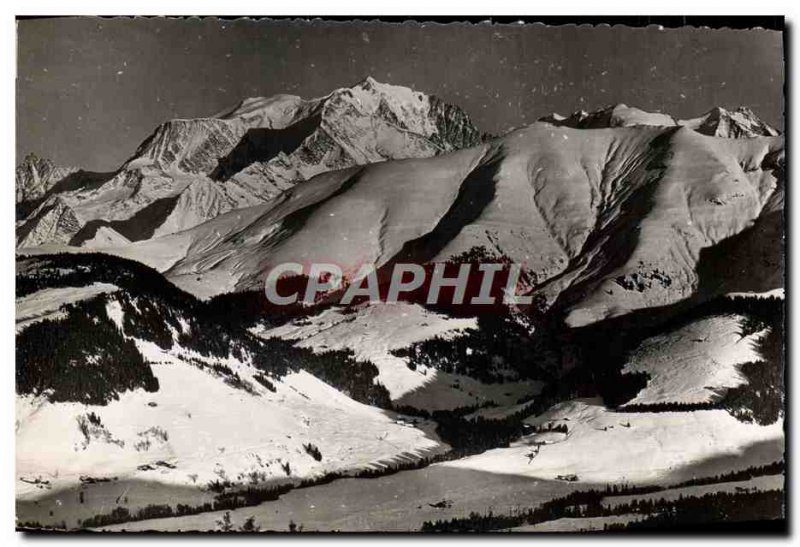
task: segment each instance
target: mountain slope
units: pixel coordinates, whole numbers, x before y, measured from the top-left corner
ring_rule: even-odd
[[[129,239],[138,240],[183,230],[230,210],[262,203],[281,191],[324,171],[392,159],[425,157],[476,144],[481,138],[463,110],[404,87],[381,84],[369,78],[354,87],[339,89],[326,96],[310,100],[288,95],[248,99],[228,113],[212,118],[171,120],[159,126],[111,178],[98,186],[71,188],[50,197],[70,208],[79,227],[100,223],[109,226]],[[22,232],[38,234],[36,238],[18,238],[18,247],[67,242],[74,231],[53,235],[38,226],[42,219],[31,214],[21,226]],[[30,174],[31,182],[19,185],[17,190],[41,186],[36,169],[30,166],[17,171]],[[70,243],[80,246],[86,238],[81,237]]]
[[[705,291],[709,297],[718,291],[699,276],[698,265],[718,244],[749,230],[762,214],[783,207],[775,192],[782,192],[782,138],[723,139],[705,136],[687,128],[631,127],[587,131],[538,123],[486,144],[433,158],[382,163],[323,174],[263,205],[233,212],[178,234],[112,250],[151,264],[188,291],[205,296],[231,291],[260,290],[266,270],[281,262],[335,262],[352,274],[364,261],[384,265],[414,250],[415,260],[441,261],[477,247],[524,265],[530,291],[545,309],[555,305],[566,311],[567,323],[576,326],[644,308],[670,305]],[[760,238],[757,244],[769,249],[782,243]]]
[[[58,167],[51,160],[39,157],[34,154],[28,154],[16,169],[15,175],[16,203],[18,204],[38,199],[60,181],[78,169],[70,167]]]
[[[379,384],[372,383],[377,370],[338,351],[317,355],[279,340],[261,340],[212,315],[202,304],[165,282],[159,274],[141,265],[101,255],[83,254],[23,258],[18,262],[17,405],[17,451],[18,497],[31,498],[86,482],[86,477],[160,482],[198,488],[221,482],[225,489],[244,485],[261,486],[363,468],[398,458],[416,458],[447,447],[425,429],[399,425],[394,414],[377,408],[387,402]],[[355,425],[357,432],[341,429],[342,423]],[[43,434],[49,450],[41,451]],[[105,280],[87,285],[87,279]]]
[[[632,354],[623,369],[624,373],[646,372],[650,376],[647,386],[630,401],[631,405],[674,403],[709,403],[728,388],[739,386],[748,383],[739,370],[739,365],[759,360],[756,344],[764,332],[742,333],[741,323],[746,319],[738,315],[721,315],[699,319],[681,327],[646,340]]]
[[[17,512],[30,522],[88,527],[129,518],[229,509],[213,502],[261,503],[287,485],[367,468],[388,470],[429,463],[428,456],[453,449],[436,469],[537,482],[643,484],[670,482],[780,461],[784,458],[784,311],[783,307],[785,166],[784,140],[741,110],[682,121],[624,106],[536,123],[487,142],[479,142],[464,114],[423,95],[370,81],[311,102],[290,96],[248,100],[216,118],[167,122],[114,177],[57,183],[35,200],[36,210],[20,228],[16,286]],[[311,308],[266,307],[263,287],[265,272],[281,262],[335,262],[351,275],[364,263],[376,263],[382,274],[395,263],[447,263],[512,261],[524,267],[520,289],[533,297],[533,305],[480,311],[410,302],[337,305],[335,292]],[[426,504],[436,510],[450,501],[436,498]]]
[[[34,247],[46,243],[68,244],[81,228],[81,223],[74,211],[69,205],[56,195],[47,199],[34,210],[25,223],[17,228],[17,244],[21,247]]]
[[[427,340],[436,339],[451,340],[479,330],[480,326],[476,318],[455,318],[431,312],[417,304],[367,304],[348,310],[334,307],[319,314],[301,318],[273,328],[256,327],[253,332],[263,337],[278,337],[285,340],[297,341],[297,346],[322,351],[329,349],[350,349],[359,357],[374,363],[378,370],[376,380],[386,387],[392,401],[402,407],[411,407],[425,411],[449,410],[484,405],[511,405],[539,393],[542,382],[513,376],[489,383],[481,381],[467,374],[437,370],[435,366],[411,364],[407,355],[401,356],[397,351]],[[465,342],[471,352],[477,354],[482,349],[477,342]],[[486,362],[499,359],[494,354],[483,359],[482,368],[487,368]]]

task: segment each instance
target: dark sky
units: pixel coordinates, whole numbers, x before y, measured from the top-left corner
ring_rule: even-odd
[[[696,116],[714,106],[749,106],[767,122],[783,128],[783,74],[782,35],[774,31],[754,31],[571,26],[465,25],[362,23],[308,23],[283,21],[72,18],[18,21],[17,158],[31,151],[62,164],[94,170],[114,170],[161,121],[172,118],[210,116],[246,97],[288,93],[310,98],[359,81],[369,75],[380,81],[412,87],[464,107],[482,131],[501,133],[554,111],[566,114],[582,108],[589,110],[620,102],[681,117]]]

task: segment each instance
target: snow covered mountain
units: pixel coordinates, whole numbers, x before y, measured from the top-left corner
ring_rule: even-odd
[[[773,256],[781,256],[782,240],[761,236],[762,217],[782,209],[783,179],[783,139],[779,137],[732,139],[706,136],[685,127],[621,127],[588,131],[538,122],[487,144],[431,158],[379,163],[322,174],[265,204],[228,213],[184,232],[115,248],[111,252],[149,263],[186,290],[204,297],[231,291],[260,290],[268,265],[289,261],[325,261],[332,257],[348,271],[368,261],[382,266],[412,249],[420,262],[441,261],[478,247],[525,265],[530,291],[545,309],[555,305],[566,311],[568,323],[577,326],[645,308],[671,305],[697,295],[714,296],[724,289],[709,282],[721,268],[754,291],[773,290],[775,264],[762,267],[740,256],[741,264],[729,262],[738,255],[713,251],[731,237],[757,237],[753,248],[774,249]]]
[[[592,112],[588,112],[583,110],[577,111],[566,117],[556,113],[540,118],[540,120],[558,126],[563,126],[584,129],[591,129],[635,126],[639,125],[652,126],[672,126],[677,125],[675,120],[670,115],[659,113],[652,113],[620,103]]]
[[[577,111],[566,117],[556,114],[545,116],[539,120],[555,125],[586,129],[639,126],[684,126],[706,135],[728,138],[736,138],[766,136],[778,136],[780,132],[756,116],[754,112],[746,107],[739,107],[733,110],[716,107],[699,117],[683,120],[678,120],[667,114],[647,112],[624,104],[618,104],[592,112]]]
[[[692,119],[679,121],[680,124],[691,128],[703,134],[720,137],[735,138],[765,136],[778,136],[780,132],[757,117],[753,111],[746,107],[739,107],[733,110],[716,107],[701,117]]]
[[[477,144],[480,135],[464,112],[433,97],[402,87],[379,83],[369,77],[355,86],[337,90],[324,97],[308,100],[289,95],[247,99],[231,111],[214,118],[172,120],[160,125],[109,180],[54,193],[46,191],[52,186],[40,182],[44,176],[28,161],[17,172],[28,175],[17,187],[18,194],[47,198],[21,225],[17,245],[27,247],[50,243],[84,244],[95,239],[99,227],[113,230],[112,239],[139,240],[187,229],[230,210],[262,203],[285,189],[325,171],[386,160],[430,156]],[[69,222],[57,222],[64,216]]]

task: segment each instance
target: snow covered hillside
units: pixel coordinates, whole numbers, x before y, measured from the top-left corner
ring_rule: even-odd
[[[628,403],[633,405],[677,402],[682,403],[702,403],[710,401],[726,389],[747,383],[740,373],[738,365],[759,360],[756,343],[764,333],[742,333],[742,322],[746,320],[743,316],[729,315],[700,319],[682,327],[646,340],[635,351],[623,369],[623,373],[646,372],[650,376],[647,386]]]
[[[205,488],[209,483],[256,485],[322,476],[326,472],[362,469],[403,456],[422,457],[447,448],[429,431],[399,424],[393,414],[356,402],[306,372],[296,372],[272,381],[270,390],[255,381],[244,364],[225,361],[253,386],[251,393],[232,387],[208,372],[157,347],[137,340],[160,385],[154,394],[142,390],[130,391],[108,405],[86,405],[78,403],[48,403],[43,397],[23,396],[17,399],[16,448],[17,495],[24,499],[81,483],[80,477],[134,479]],[[46,490],[32,483],[46,481]],[[313,456],[314,448],[319,449],[320,459]]]
[[[18,494],[24,498],[81,483],[87,477],[140,479],[201,488],[218,480],[225,488],[316,477],[331,472],[348,472],[403,458],[413,460],[447,449],[424,419],[411,428],[394,413],[378,408],[388,401],[380,384],[373,381],[378,370],[341,352],[316,355],[279,340],[261,341],[246,332],[204,316],[203,306],[144,267],[102,255],[64,255],[22,259],[18,267],[17,384],[17,456]],[[85,280],[100,278],[107,282],[84,285]]]
[[[91,298],[98,295],[115,291],[119,288],[109,283],[94,283],[84,287],[67,287],[44,289],[17,299],[16,304],[16,328],[18,332],[31,324],[46,318],[52,319],[65,316],[63,312],[59,313],[60,307]]]
[[[535,427],[545,424],[566,425],[568,433],[552,439],[542,439],[541,433],[533,433],[522,437],[509,448],[500,448],[440,465],[545,479],[553,479],[575,475],[578,481],[590,483],[648,483],[690,478],[685,475],[695,465],[712,462],[714,458],[730,458],[735,461],[734,470],[779,461],[783,456],[783,423],[779,422],[766,426],[742,423],[722,409],[688,412],[641,413],[616,412],[606,409],[599,400],[573,400],[561,403],[542,415],[525,420]]]
[[[391,352],[437,336],[449,338],[461,336],[466,329],[478,329],[475,318],[453,318],[426,310],[419,305],[400,303],[394,305],[382,304],[360,306],[348,313],[338,308],[331,308],[315,316],[300,319],[272,329],[259,329],[254,332],[263,337],[278,337],[289,340],[296,340],[298,345],[320,351],[328,349],[350,349],[359,357],[374,363],[379,371],[376,380],[386,387],[392,400],[399,405],[430,411],[447,410],[489,403],[504,406],[538,393],[541,386],[534,380],[522,380],[488,384],[466,375],[445,372],[423,365],[412,370],[408,365],[408,359]]]
[[[491,510],[496,495],[514,505],[526,487],[536,503],[584,486],[660,484],[783,462],[785,407],[785,138],[746,109],[716,109],[687,121],[622,105],[565,117],[554,115],[490,140],[483,139],[464,111],[416,91],[367,80],[310,101],[290,95],[248,99],[216,117],[166,121],[112,174],[63,171],[32,156],[17,171],[16,360],[16,449],[18,510],[35,524],[93,527],[158,517],[213,522],[213,511],[235,511],[258,503],[260,514],[278,520],[268,502],[292,488],[335,492],[365,481],[340,478],[361,472],[371,477],[397,472],[392,480],[373,483],[382,517],[397,523],[422,506],[416,488],[425,487],[425,520]],[[265,298],[265,276],[274,266],[289,262],[338,264],[348,283],[365,263],[377,266],[380,281],[395,264],[519,263],[522,271],[516,293],[531,296],[531,305],[464,306],[419,300],[346,303],[335,290],[309,305],[278,306]],[[458,507],[445,497],[431,500],[427,469],[466,501]],[[471,497],[466,476],[488,489]],[[406,490],[401,472],[420,471]],[[301,501],[304,516],[316,509]]]

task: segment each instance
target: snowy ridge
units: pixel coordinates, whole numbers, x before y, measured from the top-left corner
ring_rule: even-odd
[[[764,213],[781,209],[782,163],[783,138],[724,139],[701,135],[687,128],[630,127],[588,131],[539,123],[516,131],[492,143],[430,158],[389,162],[322,174],[265,204],[225,214],[190,230],[108,251],[151,264],[184,289],[204,297],[231,291],[260,290],[268,265],[289,261],[334,262],[354,271],[365,261],[381,265],[392,259],[406,244],[437,228],[464,184],[493,184],[492,197],[475,212],[476,218],[462,227],[440,248],[428,250],[436,262],[479,246],[523,265],[533,282],[532,293],[549,306],[556,304],[569,308],[568,323],[577,326],[647,307],[668,305],[690,297],[704,285],[700,275],[707,250],[749,229]],[[758,246],[768,249],[781,243],[754,233]],[[758,276],[751,272],[741,285]]]
[[[78,230],[89,222],[130,223],[121,235],[137,240],[184,230],[228,211],[261,203],[286,189],[324,171],[390,159],[426,157],[478,143],[479,134],[462,110],[407,88],[381,84],[369,78],[353,87],[336,90],[327,96],[307,101],[291,95],[248,99],[221,117],[171,120],[160,125],[109,180],[98,186],[66,190],[55,195],[72,213]],[[36,238],[18,238],[18,247],[30,247],[47,243],[68,243],[77,230],[53,232],[37,226],[46,220],[31,214],[20,227],[25,233],[36,232]],[[34,173],[18,184],[18,192],[32,193],[25,188],[41,186],[36,168],[21,166],[17,173]]]
[[[720,107],[716,107],[699,118],[678,121],[680,124],[691,128],[703,134],[727,138],[749,138],[761,136],[779,136],[780,132],[757,117],[753,111],[746,107],[739,107],[733,110],[729,110]]]
[[[46,289],[16,299],[16,328],[17,332],[38,321],[45,319],[52,319],[60,317],[59,309],[65,305],[92,298],[99,295],[116,291],[119,287],[106,283],[94,283],[84,287],[69,287]]]
[[[541,118],[539,120],[553,125],[585,129],[642,126],[684,126],[706,135],[727,138],[749,138],[762,136],[775,137],[781,133],[762,120],[749,108],[740,106],[732,110],[716,107],[699,117],[683,120],[679,120],[669,115],[658,112],[653,113],[623,104],[617,104],[593,112],[577,111],[566,117],[556,113]]]
[[[17,228],[17,246],[22,247],[35,247],[47,243],[68,244],[81,228],[81,223],[74,210],[63,200],[57,196],[51,196],[38,207],[30,216],[28,221],[22,226]]]
[[[606,108],[591,112],[583,110],[577,111],[566,117],[556,113],[544,117],[539,120],[558,126],[564,126],[583,129],[590,129],[639,126],[673,126],[678,125],[673,117],[663,113],[652,113],[620,103]]]

